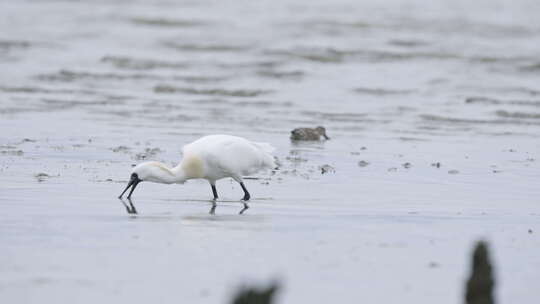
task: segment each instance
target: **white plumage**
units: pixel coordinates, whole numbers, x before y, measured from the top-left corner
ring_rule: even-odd
[[[202,178],[208,180],[212,188],[215,201],[218,197],[215,185],[216,181],[223,178],[230,177],[239,183],[244,191],[244,200],[249,200],[250,196],[243,182],[242,176],[250,175],[265,169],[277,167],[271,153],[275,150],[269,143],[252,142],[244,138],[230,135],[208,135],[188,144],[183,147],[183,157],[181,161],[176,167],[170,168],[160,162],[145,162],[134,167],[128,185],[119,198],[131,187],[133,187],[127,197],[130,198],[136,186],[142,181],[171,184],[172,183],[184,183],[187,179]]]

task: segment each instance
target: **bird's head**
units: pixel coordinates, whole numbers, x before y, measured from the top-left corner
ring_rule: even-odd
[[[326,129],[324,127],[320,126],[318,126],[317,128],[316,126],[316,131],[327,140],[330,139],[326,134]]]
[[[122,198],[123,194],[131,187],[130,192],[127,197],[130,198],[132,193],[140,182],[145,181],[155,182],[162,183],[168,183],[173,174],[164,164],[157,162],[144,162],[134,167],[130,176],[130,179],[125,189],[118,198]]]

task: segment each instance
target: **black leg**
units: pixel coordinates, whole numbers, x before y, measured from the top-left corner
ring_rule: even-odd
[[[212,199],[217,200],[218,198],[217,190],[215,185],[211,184],[211,186],[214,198]]]
[[[210,215],[214,215],[215,214],[215,210],[217,206],[217,205],[214,200],[212,203],[212,206],[209,212]]]
[[[247,205],[248,204],[244,202],[244,206],[243,209],[238,213],[241,215],[250,207]]]
[[[243,182],[240,182],[240,184],[244,192],[244,196],[242,200],[247,201],[250,199],[250,195]]]

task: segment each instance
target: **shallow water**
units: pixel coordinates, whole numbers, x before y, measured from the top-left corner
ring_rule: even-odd
[[[496,295],[501,303],[532,303],[540,296],[534,285],[540,278],[539,172],[540,130],[540,25],[538,1],[403,1],[341,1],[271,1],[228,3],[209,1],[141,1],[119,2],[17,1],[0,3],[0,189],[0,299],[10,303],[57,302],[147,302],[225,303],[241,284],[282,280],[279,303],[327,303],[335,300],[380,303],[461,303],[472,243],[481,237],[490,241],[498,282]],[[184,185],[141,184],[132,203],[139,214],[128,213],[129,202],[116,199],[128,179],[130,166],[146,159],[174,164],[180,160],[180,147],[204,134],[228,133],[274,144],[281,168],[246,180],[253,198],[244,214],[240,216],[242,190],[228,179],[217,183],[222,199],[212,216],[208,183],[194,180]],[[290,143],[288,134],[294,127],[324,125],[332,139],[323,143]],[[321,175],[324,164],[336,169]]]

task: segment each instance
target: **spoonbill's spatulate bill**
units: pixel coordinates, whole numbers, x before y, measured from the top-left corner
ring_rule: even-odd
[[[183,159],[176,167],[170,168],[159,162],[145,162],[138,165],[133,169],[127,186],[118,198],[121,198],[126,191],[131,188],[127,198],[130,198],[138,184],[143,181],[168,184],[177,183],[183,183],[189,179],[203,178],[209,181],[215,201],[218,197],[216,186],[216,181],[223,178],[230,177],[239,183],[244,192],[243,201],[250,200],[250,195],[243,182],[242,176],[250,175],[265,169],[273,169],[277,166],[271,153],[274,149],[270,144],[253,142],[241,137],[226,135],[209,135],[201,138],[183,147]]]

